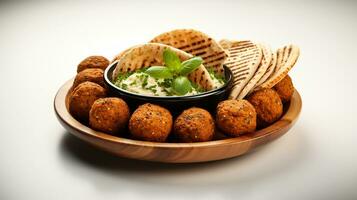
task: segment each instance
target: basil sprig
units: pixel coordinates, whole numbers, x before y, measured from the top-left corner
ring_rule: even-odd
[[[163,78],[161,79],[173,78],[173,74],[172,73],[168,67],[160,66],[153,66],[149,68],[144,72],[155,78]]]
[[[192,87],[191,83],[187,77],[183,76],[180,76],[174,79],[172,84],[172,88],[175,93],[184,95],[185,94],[192,91]]]
[[[165,49],[163,53],[163,59],[166,66],[153,66],[149,68],[144,72],[157,79],[173,79],[171,87],[176,94],[180,95],[184,95],[192,91],[193,88],[191,82],[186,76],[195,70],[201,65],[203,61],[201,57],[194,57],[182,62],[175,52],[169,49]]]
[[[163,59],[166,67],[169,68],[172,73],[175,73],[179,71],[181,66],[181,61],[175,52],[168,49],[165,49],[163,53]]]
[[[190,73],[196,69],[201,65],[203,61],[201,57],[194,57],[190,59],[183,62],[180,67],[180,72],[179,70],[180,75],[185,76],[186,76]]]

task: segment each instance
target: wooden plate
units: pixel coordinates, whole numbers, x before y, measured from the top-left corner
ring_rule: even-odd
[[[290,104],[281,119],[270,126],[261,130],[235,138],[229,138],[207,142],[191,143],[160,143],[134,140],[110,135],[96,131],[82,124],[72,117],[68,111],[68,95],[73,82],[73,78],[64,84],[59,90],[54,101],[54,108],[58,119],[63,126],[72,134],[94,146],[114,154],[118,156],[142,160],[162,162],[173,163],[185,163],[202,162],[218,160],[235,157],[246,153],[254,148],[272,141],[285,134],[295,123],[301,111],[302,103],[299,93],[295,90]]]

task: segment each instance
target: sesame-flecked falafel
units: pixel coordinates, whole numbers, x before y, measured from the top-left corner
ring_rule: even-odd
[[[174,134],[176,138],[182,142],[201,142],[208,141],[212,139],[215,131],[214,121],[210,113],[203,109],[194,107],[186,110],[181,113],[177,118],[174,123]]]
[[[93,104],[90,111],[89,118],[89,124],[94,130],[102,131],[107,133],[114,134],[126,127],[129,120],[130,114],[129,108],[125,101],[119,98],[113,97],[107,98],[101,98],[96,100]]]
[[[73,87],[75,87],[79,85],[81,83],[88,81],[96,83],[102,86],[102,87],[106,87],[105,82],[104,84],[103,70],[98,68],[89,68],[91,69],[86,69],[82,71],[77,74],[73,83]]]
[[[281,100],[277,92],[272,89],[265,88],[254,92],[248,96],[247,100],[253,105],[256,111],[257,115],[257,123],[259,127],[264,127],[271,124],[280,118],[283,112],[283,105]]]
[[[240,136],[242,134],[251,132],[255,131],[256,127],[256,118],[257,114],[253,106],[248,101],[244,100],[226,100],[219,103],[217,107],[216,114],[216,121],[218,128],[228,135],[234,137]]]
[[[109,60],[106,58],[102,56],[89,56],[80,62],[77,67],[77,73],[78,73],[86,69],[91,68],[99,68],[103,70],[104,70],[108,67],[109,63]]]
[[[291,98],[294,92],[294,87],[292,81],[292,80],[288,74],[287,76],[275,85],[273,88],[278,94],[283,103],[290,101]]]
[[[165,142],[172,128],[173,121],[171,113],[167,109],[153,104],[147,103],[138,107],[134,112],[131,117],[129,121],[129,128],[130,132],[134,138],[147,141],[160,142]]]
[[[89,82],[88,81],[78,85],[72,92],[69,98],[69,110],[72,115],[78,120],[84,122],[88,122],[89,112],[94,101],[100,98],[104,98],[106,95],[106,90],[101,86],[95,83]]]

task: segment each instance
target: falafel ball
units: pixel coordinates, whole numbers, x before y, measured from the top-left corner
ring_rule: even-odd
[[[183,142],[202,142],[212,140],[214,133],[215,128],[213,119],[210,113],[204,109],[200,108],[193,107],[183,111],[177,118],[174,123],[174,134],[176,138]]]
[[[86,69],[91,68],[101,68],[99,69],[105,70],[106,68],[109,64],[109,60],[106,58],[102,56],[89,56],[80,62],[77,67],[77,73],[78,73]]]
[[[79,85],[81,83],[88,81],[96,83],[102,86],[102,87],[106,87],[105,82],[104,84],[103,70],[98,68],[89,68],[91,69],[86,69],[78,73],[75,78],[73,85],[73,87],[75,87]]]
[[[233,137],[237,137],[243,134],[255,131],[256,127],[256,119],[257,115],[255,110],[252,104],[245,100],[226,100],[219,103],[217,107],[216,114],[216,121],[218,128],[228,135]]]
[[[271,124],[280,118],[283,112],[283,105],[281,100],[278,94],[275,90],[267,88],[265,88],[257,91],[249,95],[247,99],[254,107],[256,111],[257,115],[257,122],[259,127],[264,127]]]
[[[165,142],[172,128],[173,121],[171,113],[167,109],[153,104],[147,103],[138,107],[134,112],[131,117],[129,121],[129,128],[130,132],[134,138],[147,141],[160,142]]]
[[[80,84],[73,90],[69,99],[69,110],[72,115],[78,120],[84,122],[88,122],[89,114],[89,112],[94,101],[100,98],[104,98],[106,95],[106,90],[101,86],[95,83],[89,82],[85,82]]]
[[[275,85],[273,88],[278,94],[283,103],[289,102],[294,92],[294,87],[292,81],[292,80],[288,74],[287,76]]]
[[[90,111],[89,116],[89,124],[94,130],[102,131],[107,133],[114,134],[123,129],[127,124],[129,120],[130,114],[129,108],[125,101],[119,98],[113,97],[108,98],[101,98],[96,100],[93,104]]]

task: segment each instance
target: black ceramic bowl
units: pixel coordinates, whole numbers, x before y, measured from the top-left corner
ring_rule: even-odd
[[[219,102],[225,100],[228,96],[232,86],[233,79],[233,75],[231,71],[228,67],[224,66],[226,82],[222,87],[202,93],[196,95],[186,96],[148,96],[130,92],[120,88],[115,85],[111,82],[112,78],[112,74],[118,62],[115,62],[108,66],[104,73],[104,78],[109,90],[111,96],[116,96],[121,98],[125,100],[133,110],[139,105],[146,103],[150,103],[160,105],[165,107],[176,114],[187,108],[195,106],[198,107],[205,108],[212,111],[214,110]]]

